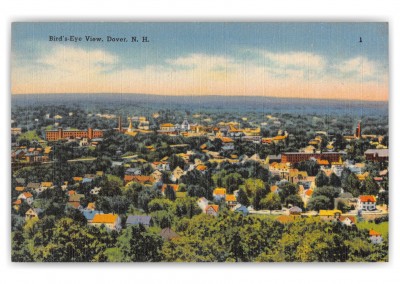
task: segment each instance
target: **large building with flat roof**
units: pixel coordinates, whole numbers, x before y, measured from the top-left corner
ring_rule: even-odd
[[[58,128],[58,130],[52,130],[46,131],[46,140],[49,141],[55,141],[63,139],[78,138],[89,138],[87,139],[99,138],[103,137],[103,130],[100,130],[89,128],[86,130],[63,130],[62,128]]]
[[[328,152],[316,153],[294,152],[287,152],[281,154],[281,162],[284,163],[296,163],[309,160],[309,159],[313,158],[317,160],[326,160],[330,163],[335,162],[339,162],[340,160],[340,153],[338,152]]]

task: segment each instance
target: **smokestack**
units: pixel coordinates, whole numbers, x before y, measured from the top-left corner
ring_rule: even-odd
[[[119,116],[118,121],[118,128],[119,132],[122,132],[122,125],[121,120],[121,116]]]

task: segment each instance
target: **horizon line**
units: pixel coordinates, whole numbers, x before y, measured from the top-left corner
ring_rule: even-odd
[[[344,99],[332,98],[317,98],[295,97],[287,97],[273,96],[251,95],[224,95],[218,94],[212,95],[208,94],[202,95],[180,95],[182,94],[176,95],[151,94],[141,93],[122,93],[100,92],[91,93],[86,93],[19,93],[15,94],[11,93],[11,96],[18,96],[41,95],[72,95],[76,94],[85,95],[137,95],[152,96],[175,97],[236,97],[240,98],[251,97],[265,98],[284,99],[289,99],[312,100],[318,100],[341,101],[365,102],[384,102],[388,103],[389,101],[388,99],[382,100],[370,100],[352,99],[342,98]]]

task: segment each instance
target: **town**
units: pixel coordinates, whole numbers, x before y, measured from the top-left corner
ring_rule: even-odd
[[[145,109],[127,104],[116,109],[104,106],[90,110],[71,104],[51,107],[35,106],[13,106],[11,126],[12,194],[12,261],[303,261],[388,261],[389,163],[389,141],[387,116],[368,116],[304,114],[280,112],[262,113],[258,112],[236,113],[225,110],[218,112],[154,109]]]

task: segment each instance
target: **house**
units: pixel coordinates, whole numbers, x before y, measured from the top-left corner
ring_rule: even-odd
[[[129,225],[137,225],[141,224],[146,227],[148,227],[152,225],[152,223],[151,216],[142,215],[144,216],[136,215],[128,215],[126,223],[127,227]]]
[[[160,125],[160,130],[163,132],[174,132],[175,130],[175,126],[171,123],[165,123]]]
[[[107,230],[113,230],[120,231],[122,227],[121,226],[121,220],[118,214],[107,214],[97,213],[93,218],[91,223],[88,223],[93,226],[100,227],[104,225]]]
[[[341,216],[339,219],[339,220],[342,224],[350,227],[355,224],[356,220],[355,217],[351,216]]]
[[[227,194],[225,197],[225,201],[228,207],[235,207],[237,204],[237,199],[235,195],[233,194]]]
[[[37,208],[30,208],[25,214],[25,221],[31,220],[31,219],[35,218],[39,218],[39,214],[44,210]]]
[[[68,182],[64,182],[64,183],[65,184],[61,185],[61,189],[62,191],[66,191],[68,188]]]
[[[101,189],[101,187],[94,187],[94,188],[90,190],[90,194],[94,195],[98,195]]]
[[[103,214],[103,212],[101,211],[87,209],[83,209],[82,211],[81,209],[81,212],[84,216],[88,223],[91,223],[93,219],[96,214]]]
[[[320,219],[329,220],[339,219],[342,213],[342,211],[340,210],[320,210],[319,212],[319,216],[322,218]]]
[[[383,242],[382,235],[378,232],[372,229],[369,232],[370,239],[373,244],[379,244]]]
[[[82,180],[82,184],[88,184],[92,182],[93,180],[93,178],[88,178],[84,177]]]
[[[178,166],[177,166],[172,173],[171,178],[170,176],[171,181],[175,182],[175,181],[179,180],[182,175],[184,175],[184,171]]]
[[[17,199],[19,200],[23,200],[24,201],[29,205],[31,205],[33,202],[33,196],[32,194],[28,192],[24,192],[19,195]]]
[[[376,197],[371,195],[360,195],[358,199],[357,206],[358,210],[367,211],[371,211],[376,210]]]
[[[73,181],[76,183],[80,183],[83,179],[83,177],[73,177]]]
[[[235,206],[230,209],[234,212],[235,212],[243,214],[245,216],[247,216],[249,214],[249,210],[243,205],[239,204],[236,204]]]
[[[165,171],[170,171],[170,166],[169,162],[163,161],[155,161],[157,162],[153,162],[151,165],[154,170]]]
[[[220,137],[219,140],[220,138],[222,142],[222,146],[221,149],[225,151],[234,150],[234,140],[232,138],[226,137]]]
[[[169,241],[180,237],[179,235],[170,228],[165,228],[161,230],[160,235],[164,240]]]
[[[203,213],[205,213],[205,210],[208,205],[209,201],[206,198],[202,197],[198,199],[197,202],[198,206],[202,209]]]
[[[173,189],[175,193],[179,190],[179,185],[177,184],[163,184],[161,190],[162,194],[165,195],[165,191],[168,185],[169,186],[173,188],[171,189]]]
[[[296,206],[294,206],[289,209],[289,214],[292,215],[297,215],[297,216],[301,215],[302,211],[302,209]]]
[[[155,179],[151,176],[145,176],[141,175],[137,176],[126,176],[125,174],[124,179],[125,184],[127,184],[129,182],[136,182],[145,185],[152,185],[155,181]]]
[[[19,192],[23,192],[25,189],[25,187],[23,186],[17,186],[16,185],[15,190]]]
[[[205,210],[205,214],[214,216],[218,216],[219,206],[217,205],[210,205],[206,206]]]
[[[137,168],[129,168],[125,171],[125,175],[141,175],[142,173],[141,169]]]
[[[162,174],[159,170],[155,170],[150,176],[156,181],[158,182],[159,181],[162,179]]]
[[[213,194],[214,199],[217,200],[225,199],[226,195],[226,189],[221,187],[218,187],[214,189]]]
[[[389,157],[389,149],[369,149],[364,153],[366,160],[371,161],[376,161],[378,162],[387,161]]]
[[[81,207],[80,200],[85,197],[83,194],[75,194],[77,193],[70,195],[69,198],[68,202],[68,206],[70,206],[76,209],[81,209]]]
[[[29,182],[26,187],[29,190],[33,190],[37,192],[40,187],[42,186],[40,185],[42,184],[38,183]]]
[[[25,181],[26,182],[24,178],[17,178],[14,180],[18,183],[16,184],[23,186],[21,185],[25,185]]]
[[[36,192],[39,193],[40,193],[48,189],[53,188],[53,183],[51,182],[41,182],[40,185],[40,187],[35,189]]]
[[[22,203],[21,199],[18,199],[11,204],[13,204],[12,208],[13,206],[14,210],[18,211]]]

